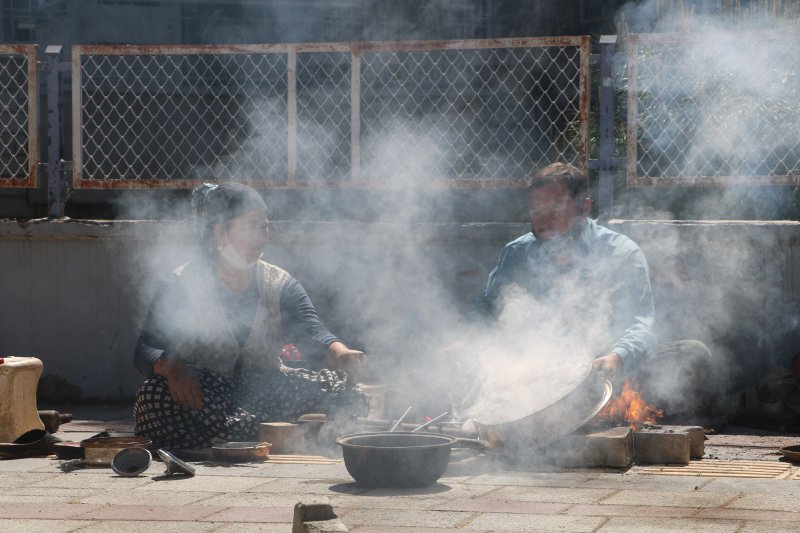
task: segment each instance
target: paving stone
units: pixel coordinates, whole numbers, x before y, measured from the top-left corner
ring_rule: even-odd
[[[5,472],[27,472],[50,465],[55,461],[47,458],[18,458],[20,459],[6,460],[0,460],[0,473]]]
[[[266,523],[262,524],[250,523],[240,523],[232,522],[221,525],[218,529],[213,529],[214,533],[287,533],[291,531],[291,525],[284,523]]]
[[[524,473],[502,472],[504,473],[484,474],[476,476],[464,482],[464,484],[469,485],[522,486],[559,487],[577,487],[597,478],[597,474],[590,474],[579,472],[537,473]]]
[[[589,434],[571,434],[559,440],[551,449],[549,454],[550,459],[560,466],[569,467],[609,467],[624,468],[629,466],[633,458],[633,438],[631,429],[619,427]]]
[[[301,495],[331,495],[339,493],[346,494],[361,494],[365,492],[365,488],[357,486],[354,482],[336,479],[309,479],[279,478],[258,485],[248,490],[248,492],[258,492],[281,493],[293,494],[297,495],[299,500]],[[244,478],[253,480],[258,478]]]
[[[359,526],[354,528],[350,528],[350,533],[433,533],[434,531],[437,533],[458,533],[464,531],[470,531],[474,533],[481,531],[488,533],[488,530],[482,529],[472,529],[468,527],[455,529],[456,528],[443,528],[439,527],[435,528],[421,527],[401,527],[383,526],[379,527],[363,526]]]
[[[503,499],[520,501],[566,503],[572,504],[593,503],[615,492],[617,489],[594,489],[551,487],[501,487],[479,497],[483,499]]]
[[[204,505],[220,507],[237,507],[241,506],[258,507],[283,507],[291,509],[302,497],[289,491],[282,493],[252,492],[221,493],[194,503],[197,505]],[[317,495],[316,498],[321,498],[330,499],[325,496]]]
[[[233,521],[245,523],[251,522],[256,523],[262,522],[267,523],[282,523],[291,524],[293,519],[293,507],[279,506],[281,507],[254,507],[240,506],[221,510],[203,517],[198,520],[213,522],[233,522]]]
[[[91,521],[65,520],[56,521],[52,520],[16,519],[0,519],[0,530],[4,533],[67,533],[81,529],[85,526],[93,524]]]
[[[566,514],[580,516],[631,516],[654,517],[687,517],[696,513],[696,509],[687,507],[678,507],[625,505],[583,504],[568,509]]]
[[[486,512],[491,513],[513,513],[536,514],[554,514],[564,510],[568,507],[568,504],[558,503],[526,502],[491,499],[457,499],[455,500],[450,500],[441,505],[437,506],[434,510],[446,511]]]
[[[162,477],[147,485],[147,490],[156,491],[182,491],[187,492],[191,491],[206,492],[236,492],[252,490],[272,480],[265,478],[237,477],[205,476],[197,475],[193,477],[182,476]],[[124,478],[116,478],[115,480]]]
[[[153,533],[155,530],[159,533],[181,533],[208,532],[216,529],[219,525],[212,523],[202,523],[194,521],[175,522],[155,521],[129,521],[116,520],[112,521],[105,521],[95,522],[87,527],[80,529],[80,533],[88,532],[91,533],[106,533],[112,531],[115,533]]]
[[[747,494],[727,505],[728,508],[763,510],[785,511],[792,512],[800,512],[800,502],[797,498],[762,494]]]
[[[41,473],[19,472],[0,472],[0,485],[4,490],[20,487],[25,487],[60,476],[60,473]]]
[[[428,497],[424,498],[414,497],[401,497],[397,496],[389,497],[380,497],[358,496],[338,495],[329,498],[331,503],[335,509],[389,509],[424,510],[433,510],[439,505],[443,504],[449,500],[448,498],[436,497]]]
[[[783,521],[800,522],[800,513],[780,511],[772,511],[743,509],[718,508],[714,509],[702,509],[695,516],[702,518],[734,519],[749,520],[768,520]],[[800,524],[797,528],[800,529]]]
[[[567,532],[571,533],[592,532],[607,519],[600,517],[587,517],[556,515],[552,516],[545,515],[518,514],[485,513],[466,524],[462,529],[471,530],[477,529],[482,530],[523,532],[531,531],[540,532]]]
[[[80,499],[81,503],[106,505],[110,504],[115,505],[126,505],[139,504],[143,502],[165,503],[165,495],[163,491],[149,490],[149,485],[145,489],[139,488],[127,491],[102,491],[101,493],[86,497]],[[169,505],[180,505],[195,504],[201,501],[215,496],[219,493],[213,492],[185,491],[170,491],[167,498]]]
[[[279,478],[283,477],[290,478],[301,478],[312,479],[316,478],[331,479],[346,479],[349,481],[353,481],[343,464],[326,465],[312,464],[298,464],[294,465],[282,464],[270,465],[270,468],[260,468],[246,474],[241,474],[248,476],[261,476]]]
[[[675,433],[640,431],[633,431],[633,458],[635,463],[640,464],[689,464],[691,453],[690,440],[687,433]]]
[[[701,492],[730,492],[755,493],[773,495],[780,495],[790,497],[800,497],[800,484],[795,480],[763,479],[729,478],[715,478],[701,488]]]
[[[107,505],[105,506],[91,506],[95,509],[80,516],[83,518],[89,518],[99,520],[125,520],[130,521],[134,520],[149,521],[188,521],[197,520],[223,510],[207,506],[180,506],[158,505]]]
[[[21,502],[41,503],[45,502],[76,503],[81,503],[80,499],[92,496],[100,492],[100,489],[62,488],[38,487],[17,487],[11,490],[3,491],[0,485],[1,498],[3,503]]]
[[[466,512],[456,512],[413,510],[376,509],[358,509],[350,511],[341,511],[339,515],[343,522],[350,528],[357,526],[395,526],[401,524],[408,527],[449,528],[454,528],[468,519],[474,516],[474,513]]]
[[[613,488],[622,490],[627,489],[681,491],[683,490],[692,491],[700,490],[714,479],[697,476],[674,476],[631,474],[600,474],[597,478],[587,481],[580,488]]]
[[[427,498],[438,495],[445,496],[449,499],[468,498],[473,498],[481,496],[497,489],[497,486],[489,485],[475,485],[463,484],[447,485],[440,483],[436,483],[429,486],[402,489],[386,488],[381,488],[371,489],[363,492],[363,496],[378,497],[392,497]]]
[[[714,507],[723,505],[737,497],[738,493],[706,493],[698,491],[668,491],[622,490],[602,501],[603,504],[620,505],[691,507],[695,508],[706,507]]]
[[[100,508],[96,505],[90,505],[59,503],[49,503],[45,505],[33,503],[16,503],[12,505],[6,505],[0,506],[0,518],[19,519],[45,519],[54,520],[74,518]]]
[[[48,475],[46,479],[32,483],[32,486],[44,486],[54,488],[92,488],[120,490],[129,490],[138,487],[148,485],[154,485],[150,478],[142,476],[138,477],[126,478],[120,477],[109,470],[106,470],[103,475],[89,475],[82,473],[75,472],[58,474],[54,477]]]
[[[754,521],[752,522],[746,522],[744,526],[740,529],[738,533],[788,533],[790,532],[795,533],[798,531],[798,527],[796,523],[790,522],[764,521]]]
[[[706,436],[704,428],[700,426],[685,426],[665,425],[658,428],[663,431],[682,432],[688,435],[690,443],[690,457],[693,459],[699,459],[703,457],[704,453]]]
[[[655,533],[678,532],[729,533],[738,533],[741,522],[734,520],[705,520],[689,518],[658,518],[636,517],[612,517],[597,533]]]

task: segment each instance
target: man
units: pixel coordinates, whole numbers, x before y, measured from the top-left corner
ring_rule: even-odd
[[[601,226],[589,218],[592,202],[586,197],[588,179],[577,167],[563,163],[554,163],[540,170],[532,179],[528,194],[532,231],[506,245],[495,268],[490,272],[482,303],[499,319],[512,308],[517,315],[522,310],[533,318],[526,327],[563,338],[564,345],[579,346],[584,353],[593,357],[593,365],[618,386],[627,377],[637,382],[646,400],[664,409],[670,418],[682,420],[704,418],[713,399],[704,383],[711,369],[711,353],[703,343],[694,340],[678,341],[656,347],[653,331],[655,313],[647,262],[640,248],[628,237]],[[522,295],[530,301],[527,307],[512,304]]]

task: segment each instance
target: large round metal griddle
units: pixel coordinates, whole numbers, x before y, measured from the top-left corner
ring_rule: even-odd
[[[539,368],[526,386],[512,385],[501,396],[489,397],[483,401],[479,411],[475,411],[472,416],[482,440],[486,441],[490,448],[512,452],[545,446],[579,428],[599,413],[609,400],[613,392],[611,384],[592,365],[590,360],[572,365],[556,364]]]

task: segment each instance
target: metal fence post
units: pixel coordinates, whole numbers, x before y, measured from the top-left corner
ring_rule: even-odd
[[[615,127],[614,78],[613,78],[616,41],[616,35],[605,35],[600,37],[600,64],[599,97],[599,128],[598,161],[599,178],[597,204],[599,218],[606,219],[610,217],[613,205],[614,185],[613,169],[614,165],[614,141]]]
[[[47,157],[48,179],[48,218],[60,218],[64,216],[65,212],[66,194],[61,156],[62,141],[63,101],[60,89],[60,60],[61,46],[52,45],[45,48],[46,59],[47,123],[48,140]]]

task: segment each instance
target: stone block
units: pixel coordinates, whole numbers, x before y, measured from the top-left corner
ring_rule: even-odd
[[[604,467],[625,468],[630,466],[633,456],[633,446],[632,431],[626,427],[619,427],[589,434],[572,434],[564,437],[551,446],[548,455],[557,465],[565,467]]]
[[[658,426],[658,430],[663,430],[667,432],[680,433],[688,433],[690,444],[690,457],[693,459],[699,459],[703,457],[704,453],[705,431],[701,426],[673,426]]]
[[[645,430],[633,431],[633,460],[638,464],[688,464],[690,459],[690,439],[687,432],[666,432]]]
[[[317,502],[305,504],[301,502],[295,503],[294,512],[292,533],[335,533],[348,532],[347,528],[334,512],[330,504]]]

